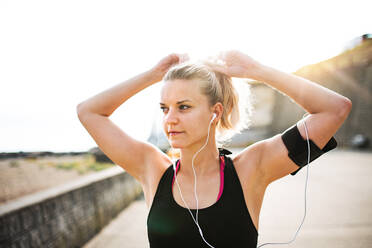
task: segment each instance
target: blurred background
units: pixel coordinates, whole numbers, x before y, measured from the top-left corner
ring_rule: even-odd
[[[307,78],[343,95],[352,100],[353,108],[347,120],[335,135],[340,150],[371,153],[372,93],[372,31],[370,19],[370,2],[361,0],[349,1],[231,1],[189,1],[185,2],[167,1],[89,1],[85,0],[47,1],[3,0],[0,4],[0,204],[9,203],[23,196],[76,180],[88,174],[93,174],[115,166],[98,148],[94,141],[78,120],[76,107],[79,103],[96,94],[151,68],[162,58],[170,53],[188,53],[192,59],[202,58],[229,49],[238,49],[264,64]],[[251,99],[254,103],[251,127],[233,138],[229,146],[237,151],[253,143],[281,132],[301,119],[305,112],[295,103],[279,92],[261,82],[245,80],[235,83],[249,85]],[[147,88],[131,98],[116,110],[110,118],[127,133],[136,139],[153,143],[165,152],[169,151],[169,145],[161,129],[161,113],[159,103],[161,82]]]
[[[96,145],[79,121],[76,114],[77,104],[96,94],[154,66],[159,60],[171,52],[188,53],[194,58],[212,55],[224,49],[239,49],[261,62],[287,72],[295,72],[302,68],[299,73],[352,98],[354,105],[357,100],[352,94],[360,94],[364,102],[369,96],[367,74],[360,68],[369,66],[370,51],[366,43],[356,56],[346,56],[324,63],[319,63],[339,55],[361,43],[364,36],[368,40],[371,27],[368,17],[368,4],[364,1],[338,1],[337,5],[329,1],[233,1],[228,4],[223,1],[186,2],[180,6],[173,1],[137,1],[130,3],[118,1],[28,1],[17,0],[0,2],[0,66],[1,70],[0,111],[0,152],[26,152],[45,151],[58,152],[85,151]],[[152,129],[153,122],[160,111],[158,104],[160,83],[148,88],[134,96],[114,112],[111,118],[130,135],[141,140],[147,140]],[[360,107],[353,105],[354,111]]]

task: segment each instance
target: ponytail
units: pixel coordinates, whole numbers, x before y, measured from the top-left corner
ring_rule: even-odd
[[[201,93],[208,97],[210,106],[214,105],[218,102],[222,103],[223,109],[222,116],[216,127],[216,139],[219,146],[224,146],[228,142],[229,142],[232,136],[248,128],[251,123],[250,117],[252,110],[252,105],[250,99],[250,89],[248,84],[244,83],[241,84],[242,95],[246,95],[245,99],[239,99],[239,95],[233,84],[232,78],[222,73],[211,70],[211,68],[202,63],[194,63],[186,62],[172,67],[166,74],[162,80],[165,81],[178,79],[191,80],[199,80]]]

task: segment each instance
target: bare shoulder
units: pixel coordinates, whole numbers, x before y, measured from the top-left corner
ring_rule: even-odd
[[[259,169],[259,166],[262,154],[262,142],[260,141],[244,149],[236,154],[232,155],[232,159],[239,179],[242,187],[243,192],[246,205],[253,222],[257,231],[259,227],[259,217],[262,204],[265,192],[268,185],[264,178],[262,173]]]
[[[84,104],[78,110],[78,116],[80,121],[106,156],[110,158],[113,162],[124,169],[129,174],[141,183],[144,190],[153,186],[152,182],[158,178],[159,174],[162,174],[167,165],[171,163],[171,159],[156,146],[148,142],[144,142],[131,136],[124,131],[108,117],[93,113],[90,112],[84,109]]]
[[[144,175],[144,179],[141,183],[144,193],[145,200],[148,207],[151,206],[154,197],[159,183],[161,178],[165,172],[173,162],[169,156],[156,147],[153,147],[150,151],[150,155],[148,160],[146,162],[146,171]]]
[[[146,166],[147,170],[146,170],[143,182],[144,185],[151,185],[152,181],[156,181],[157,177],[162,176],[162,175],[169,166],[172,165],[172,161],[170,157],[166,154],[156,147],[152,147],[150,150],[150,153],[146,162]]]
[[[260,183],[263,183],[262,180],[263,179],[262,174],[259,169],[259,165],[263,148],[261,141],[253,144],[245,148],[241,151],[237,153],[232,155],[232,159],[237,173],[243,184],[250,182],[256,185]]]

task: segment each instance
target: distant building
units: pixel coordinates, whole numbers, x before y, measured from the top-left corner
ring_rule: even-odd
[[[345,51],[352,49],[367,40],[371,40],[372,38],[372,34],[364,34],[362,35],[357,37],[348,42],[345,47],[344,50]]]

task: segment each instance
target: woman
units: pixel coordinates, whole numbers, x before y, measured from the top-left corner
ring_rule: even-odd
[[[307,132],[311,147],[311,161],[337,145],[333,136],[348,116],[352,105],[349,99],[317,84],[297,76],[285,73],[261,64],[241,52],[234,50],[220,53],[216,59],[193,64],[186,62],[187,55],[171,54],[162,59],[156,66],[79,104],[77,110],[81,122],[105,154],[114,162],[123,168],[141,183],[147,205],[150,210],[147,222],[150,247],[256,247],[259,224],[259,215],[266,188],[272,182],[291,173],[293,175],[306,164],[308,158],[303,156],[307,151],[306,142]],[[232,152],[217,147],[215,136],[235,127],[239,119],[237,108],[238,99],[231,81],[231,77],[254,79],[263,82],[285,94],[305,109],[310,114],[305,118],[306,130],[303,122],[299,122],[282,133],[250,145],[233,157],[227,156]],[[170,158],[153,145],[133,139],[112,122],[109,117],[123,102],[143,89],[163,80],[164,84],[161,93],[160,107],[163,111],[163,129],[172,148],[179,148],[180,157],[174,165]],[[179,190],[173,190],[176,184]]]

